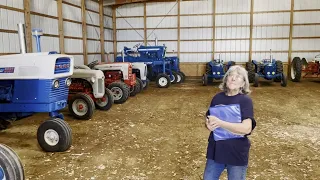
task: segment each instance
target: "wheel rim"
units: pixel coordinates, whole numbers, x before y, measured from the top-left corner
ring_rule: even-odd
[[[81,116],[85,115],[88,111],[88,107],[87,103],[83,100],[82,99],[78,99],[74,101],[72,105],[72,108],[75,114],[79,116]]]
[[[118,100],[122,98],[123,94],[122,90],[118,87],[114,87],[110,89],[112,90],[111,91],[113,95],[114,99],[114,100]]]
[[[180,82],[182,78],[181,77],[178,73],[177,78],[177,82]]]
[[[97,99],[96,104],[101,107],[103,107],[107,105],[108,103],[108,99],[105,95],[103,98]]]
[[[171,82],[174,82],[175,81],[175,77],[172,73],[172,78]]]
[[[47,129],[49,130],[45,131],[44,135],[44,139],[47,144],[51,146],[54,146],[58,144],[59,140],[59,135],[56,131],[52,129]]]
[[[295,72],[293,66],[293,64],[291,64],[291,78],[294,79],[295,79]]]
[[[161,79],[160,77],[158,81],[160,86],[166,86],[168,82],[168,81],[165,77],[161,77]]]

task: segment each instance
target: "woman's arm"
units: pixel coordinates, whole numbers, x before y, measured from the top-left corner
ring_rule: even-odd
[[[209,125],[208,129],[210,129],[214,130],[215,128],[220,127],[229,131],[232,133],[239,135],[245,135],[250,133],[252,129],[252,121],[250,118],[246,119],[243,120],[242,123],[232,123],[220,120],[220,119],[214,116],[208,116],[209,121]],[[213,128],[210,128],[211,127]]]

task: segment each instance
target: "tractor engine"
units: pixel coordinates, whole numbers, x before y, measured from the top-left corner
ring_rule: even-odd
[[[106,78],[105,77],[106,84],[111,84],[113,82],[118,81],[122,81],[123,77],[122,71],[105,71],[104,74]],[[131,74],[129,71],[129,76],[132,75],[132,71]]]
[[[69,88],[69,92],[70,94],[81,93],[85,93],[89,95],[92,94],[92,87],[90,83],[85,80],[79,79],[72,79],[72,82]]]
[[[314,74],[318,74],[319,72],[319,67],[320,69],[319,62],[320,61],[316,61],[314,62],[310,62],[306,65],[308,66],[303,66],[302,69],[303,71],[308,72]]]
[[[13,82],[14,81],[0,81],[0,103],[3,102],[10,102],[12,98]]]

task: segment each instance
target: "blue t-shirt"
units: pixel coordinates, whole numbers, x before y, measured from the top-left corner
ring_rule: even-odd
[[[211,132],[208,140],[207,155],[206,157],[213,160],[218,163],[231,165],[238,166],[243,166],[248,164],[249,152],[250,146],[250,142],[246,135],[242,138],[237,138],[225,140],[217,141],[214,140],[213,132]],[[256,127],[256,122],[254,118],[253,109],[253,104],[251,99],[248,95],[240,94],[233,96],[227,96],[224,92],[220,92],[213,97],[210,107],[214,107],[216,105],[220,105],[239,104],[241,112],[241,118],[242,120],[250,118],[252,121],[252,130]],[[208,110],[207,115],[210,115]],[[252,133],[248,134],[249,135]]]

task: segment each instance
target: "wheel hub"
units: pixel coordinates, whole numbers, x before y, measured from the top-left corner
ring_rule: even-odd
[[[81,99],[78,99],[74,101],[72,105],[72,108],[75,114],[79,115],[77,116],[82,116],[86,114],[88,111],[88,106],[85,101]]]
[[[122,90],[118,87],[114,87],[110,89],[112,90],[111,91],[115,100],[118,100],[122,98],[123,94]]]
[[[58,144],[59,140],[59,135],[56,131],[52,129],[47,129],[49,130],[45,131],[44,135],[44,139],[47,144],[51,146],[54,146]]]
[[[159,77],[159,84],[162,86],[166,86],[168,82],[168,81],[165,77],[161,77],[160,79]]]

